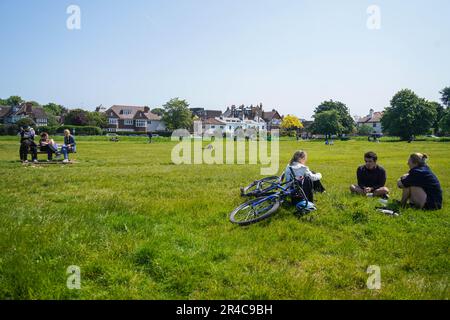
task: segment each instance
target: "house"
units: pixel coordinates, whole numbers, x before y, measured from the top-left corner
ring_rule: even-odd
[[[134,106],[114,105],[107,110],[106,114],[108,121],[107,131],[112,132],[117,132],[121,131],[126,132],[140,132],[144,133],[151,132],[159,132],[166,131],[166,127],[161,117],[151,112],[149,107],[145,106]]]
[[[278,129],[280,129],[283,117],[274,109],[272,111],[268,112],[263,112],[262,118],[267,124],[267,130]]]
[[[30,118],[35,123],[37,127],[44,126],[48,126],[48,117],[44,109],[39,106],[35,106],[31,103],[27,102],[22,104],[18,106],[0,106],[0,123],[7,124],[14,124],[21,119],[26,118]]]
[[[381,120],[383,116],[384,112],[376,112],[372,109],[371,109],[368,116],[362,117],[358,119],[357,120],[357,126],[360,127],[364,125],[367,125],[373,128],[373,132],[379,134],[383,133],[383,129],[381,124]]]
[[[190,110],[194,116],[197,116],[200,120],[204,121],[206,120],[220,117],[222,115],[222,111],[218,110],[206,110],[203,108],[191,108]]]
[[[250,119],[254,119],[258,117],[261,118],[263,117],[263,106],[264,105],[260,104],[255,107],[252,105],[248,107],[243,106],[242,104],[239,108],[234,105],[230,106],[232,107],[227,107],[227,110],[223,113],[223,117],[230,118]]]

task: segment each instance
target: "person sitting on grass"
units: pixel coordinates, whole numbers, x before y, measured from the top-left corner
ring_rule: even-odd
[[[310,202],[314,202],[313,191],[321,192],[325,192],[325,188],[323,186],[320,181],[322,178],[322,174],[313,172],[306,166],[307,158],[307,153],[304,151],[298,151],[294,153],[294,154],[290,162],[285,171],[286,182],[290,182],[292,179],[292,172],[295,176],[295,179],[299,180],[301,184],[306,196]]]
[[[67,163],[69,162],[69,158],[68,154],[71,153],[75,153],[76,151],[76,143],[74,137],[73,137],[68,129],[67,129],[65,130],[64,131],[64,143],[61,149],[61,153],[65,156],[64,157],[63,163]]]
[[[48,156],[48,161],[52,161],[53,155],[55,152],[57,156],[59,156],[58,147],[54,140],[49,137],[48,133],[44,132],[43,132],[40,139],[39,144],[41,152],[47,152]]]
[[[365,161],[365,165],[360,166],[357,170],[357,177],[358,185],[351,185],[350,188],[351,192],[356,194],[365,195],[371,197],[376,196],[388,199],[389,189],[385,185],[387,179],[385,169],[381,166],[377,164],[378,157],[376,153],[372,152],[367,152],[364,156]]]
[[[442,209],[442,189],[439,180],[427,165],[428,157],[426,154],[418,153],[413,153],[408,160],[408,165],[410,169],[409,173],[400,178],[397,183],[399,188],[403,190],[403,194],[401,202],[401,206],[407,206],[408,202],[415,208],[427,210],[438,210]]]
[[[28,126],[24,126],[19,133],[20,137],[20,158],[23,163],[28,163],[28,152],[30,151],[32,155],[32,161],[34,162],[38,162],[37,157],[37,146],[34,140],[35,136],[35,133],[33,129]]]

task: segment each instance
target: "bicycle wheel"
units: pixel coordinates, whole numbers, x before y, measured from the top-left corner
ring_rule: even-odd
[[[272,189],[275,184],[279,183],[280,179],[280,177],[276,176],[271,176],[273,177],[269,177],[259,180],[255,181],[246,187],[245,188],[241,188],[241,196],[252,197],[266,195],[265,192],[269,191],[268,190],[268,189]]]
[[[277,211],[280,206],[280,200],[278,196],[271,196],[267,197],[260,197],[246,202],[235,209],[230,215],[230,222],[243,226],[255,223],[270,217],[273,213]]]

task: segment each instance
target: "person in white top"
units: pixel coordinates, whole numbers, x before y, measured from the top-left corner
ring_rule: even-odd
[[[321,173],[314,173],[306,166],[307,158],[307,153],[304,151],[296,151],[293,157],[286,169],[285,174],[286,180],[287,182],[291,181],[292,176],[291,167],[296,177],[298,179],[309,177],[312,181],[319,181],[323,178]]]

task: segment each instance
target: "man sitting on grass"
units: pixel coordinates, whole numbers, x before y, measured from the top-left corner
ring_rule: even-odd
[[[357,175],[358,185],[351,185],[350,189],[352,193],[354,193],[371,197],[376,196],[388,199],[389,189],[385,187],[386,179],[386,172],[383,167],[379,166],[377,163],[378,158],[375,152],[369,152],[364,155],[365,165],[360,166],[357,170]]]

